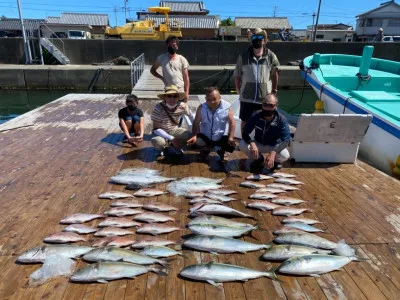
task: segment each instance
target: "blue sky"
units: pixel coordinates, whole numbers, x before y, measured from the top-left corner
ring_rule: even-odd
[[[209,0],[204,0],[204,4],[211,14],[219,15],[223,18],[240,16],[265,17],[273,16],[274,12],[277,17],[288,17],[290,22],[295,29],[302,29],[312,24],[312,17],[313,11],[317,12],[318,4],[319,0],[305,0],[301,1],[295,0],[274,0],[270,1],[264,0],[249,0],[245,1],[231,0],[227,1]],[[109,15],[110,21],[110,25],[114,26],[117,21],[119,26],[124,23],[124,0],[28,0],[20,0],[22,9],[23,18],[45,18],[48,16],[58,16],[63,12],[71,12],[104,13]],[[355,16],[376,7],[386,0],[323,0],[321,6],[321,10],[319,23],[343,23],[355,26]],[[151,6],[158,6],[160,1],[148,0],[128,0],[127,5],[128,10],[127,15],[136,19],[136,11],[145,10]],[[19,17],[17,5],[17,0],[0,0],[0,14],[10,18],[14,18]]]

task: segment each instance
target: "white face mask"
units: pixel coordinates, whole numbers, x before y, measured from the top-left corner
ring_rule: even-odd
[[[178,105],[178,103],[171,105],[167,103],[166,104],[167,108],[172,109],[176,108]]]

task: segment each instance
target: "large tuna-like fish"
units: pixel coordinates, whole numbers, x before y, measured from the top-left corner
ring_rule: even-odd
[[[254,229],[257,229],[257,226],[251,227],[234,227],[222,225],[198,224],[200,225],[188,225],[188,227],[192,232],[196,234],[213,236],[230,237],[239,237],[248,233]]]
[[[147,246],[138,253],[156,258],[164,258],[173,256],[178,255],[182,255],[182,253],[174,250],[170,248],[163,246]]]
[[[43,245],[45,246],[36,247],[28,250],[21,254],[17,259],[18,262],[25,263],[41,263],[45,261],[47,257],[51,256],[58,255],[71,258],[77,258],[87,253],[93,249],[92,247],[86,246],[62,245]]]
[[[276,237],[275,237],[274,241],[281,244],[289,244],[305,246],[324,249],[329,249],[331,250],[337,248],[338,244],[316,235],[304,232],[305,233],[284,233]]]
[[[198,216],[201,212],[202,214],[221,215],[235,216],[237,217],[254,218],[252,216],[237,210],[231,208],[227,206],[214,204],[205,204],[196,208],[195,210],[191,211],[191,216]]]
[[[330,250],[323,250],[311,247],[292,245],[270,245],[270,247],[262,256],[263,259],[271,261],[282,261],[293,257],[306,255],[311,254],[329,254],[333,252]]]

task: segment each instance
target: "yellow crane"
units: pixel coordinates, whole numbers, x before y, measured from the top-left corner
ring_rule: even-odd
[[[169,23],[169,17],[170,7],[149,7],[147,12],[158,13],[163,13],[165,16],[165,22],[160,24],[156,28],[154,20],[147,20],[131,22],[127,23],[123,26],[111,28],[107,28],[105,32],[105,38],[115,38],[129,40],[166,40],[170,36],[182,37],[182,35],[179,24],[176,29],[171,27]]]

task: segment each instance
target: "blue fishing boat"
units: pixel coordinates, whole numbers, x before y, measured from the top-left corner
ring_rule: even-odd
[[[301,67],[303,76],[318,95],[320,108],[327,113],[338,114],[370,114],[374,117],[360,146],[360,154],[376,167],[388,174],[400,176],[400,62],[372,58],[374,47],[365,45],[362,56],[339,54],[321,54],[317,53],[304,59]]]

